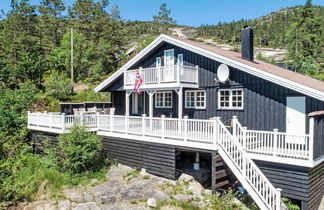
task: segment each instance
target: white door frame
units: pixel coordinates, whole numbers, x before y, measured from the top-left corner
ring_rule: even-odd
[[[286,99],[286,131],[287,133],[296,134],[305,134],[306,132],[306,98],[303,96],[287,96]]]

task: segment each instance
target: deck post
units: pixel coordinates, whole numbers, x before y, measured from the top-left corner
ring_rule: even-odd
[[[125,115],[125,133],[128,134],[128,132],[129,124],[128,126],[129,120],[129,116],[127,115]]]
[[[29,127],[30,121],[30,113],[31,113],[28,109],[27,118],[27,124]]]
[[[62,127],[63,134],[65,131],[65,113],[62,113],[61,117],[62,115],[62,123],[61,121],[62,125],[61,124]]]
[[[165,137],[165,115],[161,115],[161,131],[162,129],[161,136],[163,140]]]
[[[153,116],[153,98],[154,92],[152,91],[148,91],[149,97],[149,117],[152,118]]]
[[[128,116],[129,114],[129,97],[132,92],[131,91],[127,91],[125,95],[125,115]]]
[[[309,122],[309,160],[312,161],[313,161],[314,157],[313,158],[314,144],[314,117],[310,117]]]
[[[183,90],[181,86],[179,89],[179,90],[176,91],[178,95],[178,118],[181,119],[183,118]]]
[[[211,157],[212,164],[212,168],[211,173],[212,171],[211,178],[211,185],[212,193],[216,193],[216,152],[212,152]]]
[[[145,130],[146,126],[145,122],[146,114],[142,114],[142,135],[145,136]]]
[[[280,210],[281,208],[281,193],[282,189],[278,188],[276,188],[276,210]]]
[[[198,85],[199,81],[199,67],[200,66],[196,65],[196,82]]]
[[[235,129],[237,129],[236,124],[237,126],[237,116],[232,116],[232,134],[235,138],[237,134],[237,130]]]
[[[110,114],[109,116],[110,122],[110,132],[113,132],[113,115]]]
[[[246,150],[244,147],[242,150],[242,170],[243,176],[246,176]]]
[[[247,149],[247,139],[246,135],[247,127],[243,127],[243,140],[242,144],[244,149]]]
[[[51,130],[52,126],[52,113],[50,113],[49,116],[49,127]]]
[[[183,119],[184,125],[184,131],[183,138],[184,136],[184,141],[188,141],[187,140],[188,133],[187,135],[188,129],[188,124],[187,126],[188,122],[188,116],[185,116],[183,117],[184,121]]]
[[[216,148],[217,144],[218,139],[219,141],[218,137],[219,139],[219,135],[218,122],[216,121],[221,120],[221,117],[214,117],[210,119],[214,120],[213,121],[213,144]]]
[[[179,61],[177,64],[177,83],[180,84],[180,71],[181,67]]]
[[[81,126],[85,125],[84,124],[84,114],[81,114],[81,121],[80,119],[81,123]]]
[[[277,155],[278,143],[278,129],[273,129],[274,133],[273,144],[273,156],[276,156]]]

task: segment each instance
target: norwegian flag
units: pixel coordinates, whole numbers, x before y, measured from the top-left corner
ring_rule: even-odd
[[[136,72],[135,86],[134,89],[139,95],[141,93],[140,89],[140,85],[141,86],[143,82],[143,78],[141,76],[139,72]]]

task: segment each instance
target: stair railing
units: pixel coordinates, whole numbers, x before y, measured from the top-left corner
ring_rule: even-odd
[[[219,149],[223,151],[232,163],[227,165],[234,165],[236,169],[230,168],[234,171],[238,172],[240,174],[235,174],[239,180],[256,202],[261,209],[280,210],[280,204],[281,194],[280,189],[276,189],[249,156],[249,155],[242,146],[237,138],[229,132],[229,131],[221,121],[220,118],[216,118],[217,124],[216,122],[217,128],[216,129]],[[244,186],[243,183],[246,183],[250,186]],[[254,192],[250,192],[252,188]],[[223,159],[226,161],[226,158]]]

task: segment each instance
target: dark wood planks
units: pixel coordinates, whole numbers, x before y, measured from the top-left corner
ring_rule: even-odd
[[[134,167],[138,169],[144,168],[150,173],[167,178],[175,180],[175,148],[173,147],[160,144],[156,144],[144,142],[134,141],[125,139],[108,137],[103,138],[104,149],[105,153],[109,158],[118,160],[120,163]]]
[[[59,135],[57,134],[45,132],[36,131],[32,131],[32,144],[38,149],[44,149],[44,146],[47,146],[47,144],[57,146],[58,142],[58,139]]]
[[[316,166],[309,171],[309,194],[308,209],[311,210],[317,210],[324,195],[324,162],[322,162],[322,163]]]

